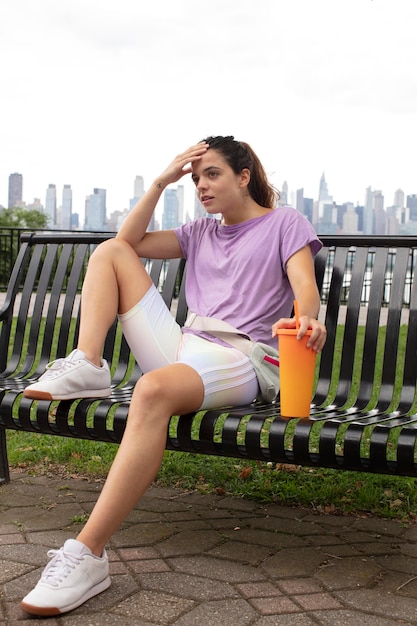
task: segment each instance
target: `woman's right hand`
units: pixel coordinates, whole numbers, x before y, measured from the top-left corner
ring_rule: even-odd
[[[163,172],[156,181],[157,186],[163,187],[176,182],[181,179],[185,175],[192,172],[191,164],[200,159],[206,152],[209,147],[209,145],[203,142],[200,142],[176,156],[174,160],[170,164]]]

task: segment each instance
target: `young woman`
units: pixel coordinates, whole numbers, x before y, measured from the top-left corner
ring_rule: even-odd
[[[25,390],[25,397],[40,399],[66,399],[86,397],[104,397],[110,394],[110,377],[108,365],[100,356],[108,329],[118,314],[126,338],[144,374],[134,389],[125,433],[103,489],[87,523],[76,539],[69,539],[60,550],[48,553],[51,559],[35,588],[20,603],[25,612],[37,615],[56,615],[72,610],[110,585],[105,545],[155,478],[162,460],[170,416],[215,407],[248,404],[258,395],[258,381],[248,357],[238,350],[209,335],[178,326],[143,267],[139,257],[162,258],[187,257],[187,302],[190,310],[198,315],[225,320],[254,339],[275,346],[277,328],[295,326],[295,320],[290,317],[294,297],[298,301],[300,320],[299,338],[312,328],[309,346],[318,353],[325,343],[326,329],[317,319],[320,301],[314,274],[313,255],[322,247],[311,225],[301,214],[289,207],[275,208],[275,193],[258,158],[248,144],[226,137],[209,137],[176,157],[132,210],[116,237],[100,245],[91,258],[83,288],[80,332],[78,346],[68,357],[54,362],[40,379]],[[201,218],[172,230],[152,232],[146,230],[164,188],[191,173],[200,200],[209,215],[221,214],[221,219]]]

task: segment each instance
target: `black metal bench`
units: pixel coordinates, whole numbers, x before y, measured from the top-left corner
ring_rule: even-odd
[[[327,343],[319,360],[317,381],[310,419],[286,419],[280,417],[279,402],[272,405],[255,404],[239,408],[214,410],[172,418],[167,437],[167,449],[275,462],[402,475],[417,476],[416,452],[417,420],[416,388],[417,366],[417,241],[412,238],[322,236],[324,247],[315,262],[317,280],[322,296],[322,318],[328,329]],[[23,388],[40,375],[49,361],[70,351],[76,343],[80,289],[87,261],[94,246],[109,235],[85,233],[55,234],[24,234],[0,316],[0,483],[9,480],[5,430],[10,429],[118,443],[123,435],[132,389],[141,374],[116,323],[110,331],[104,349],[104,355],[111,365],[113,376],[112,398],[58,402],[34,401],[22,397]],[[175,306],[177,320],[183,324],[187,313],[183,290],[185,265],[183,260],[147,261],[152,279],[159,287],[167,304]]]

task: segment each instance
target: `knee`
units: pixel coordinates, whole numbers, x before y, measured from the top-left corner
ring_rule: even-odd
[[[132,402],[138,402],[141,408],[148,412],[149,410],[153,411],[157,411],[160,416],[161,412],[161,409],[168,408],[169,400],[161,371],[155,370],[142,375],[136,384],[133,395]]]
[[[127,242],[115,238],[111,238],[99,244],[92,254],[90,261],[101,261],[104,259],[111,260],[125,254],[131,254],[133,251],[129,244]]]

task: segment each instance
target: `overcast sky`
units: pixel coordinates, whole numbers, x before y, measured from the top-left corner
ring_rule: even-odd
[[[278,189],[286,179],[291,191],[304,187],[304,196],[317,198],[320,178],[323,171],[335,202],[363,202],[366,186],[384,191],[386,207],[392,204],[395,190],[401,187],[406,194],[417,193],[416,147],[417,143],[417,0],[150,0],[2,0],[0,7],[0,66],[2,88],[0,126],[0,204],[7,206],[8,177],[11,172],[23,173],[23,198],[28,203],[38,196],[44,204],[46,188],[50,182],[57,185],[59,204],[64,183],[73,187],[74,210],[83,214],[84,198],[96,187],[106,187],[108,212],[127,207],[136,175],[143,175],[146,188],[176,154],[209,134],[232,134],[252,145]],[[191,183],[186,182],[188,205],[192,203]]]

